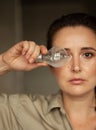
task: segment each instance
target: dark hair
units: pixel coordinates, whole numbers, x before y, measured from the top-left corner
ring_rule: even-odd
[[[50,25],[47,35],[47,47],[49,50],[52,46],[52,42],[53,38],[57,31],[58,31],[64,27],[70,26],[74,26],[72,27],[76,26],[80,26],[81,25],[89,28],[93,30],[95,34],[96,32],[96,17],[94,16],[89,15],[84,13],[75,13],[71,14],[65,15],[57,19]]]

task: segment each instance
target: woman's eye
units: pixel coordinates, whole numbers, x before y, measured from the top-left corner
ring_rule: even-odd
[[[94,56],[94,54],[92,53],[87,52],[82,55],[86,58],[90,58]]]

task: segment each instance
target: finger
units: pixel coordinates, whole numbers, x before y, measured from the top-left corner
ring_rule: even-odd
[[[29,60],[30,63],[33,63],[39,55],[40,53],[40,46],[36,45],[34,49],[34,51],[30,57]]]
[[[26,69],[28,71],[39,67],[44,66],[45,67],[49,65],[45,63],[33,63],[29,65]]]
[[[32,67],[33,68],[37,68],[43,66],[45,67],[49,65],[48,64],[42,63],[34,63]]]
[[[29,59],[29,57],[33,54],[35,49],[36,43],[34,42],[29,41],[29,48],[26,54],[26,58]]]
[[[23,55],[25,55],[29,48],[29,42],[28,41],[24,41],[21,43],[23,47],[22,54]]]
[[[40,50],[42,54],[46,54],[48,51],[46,47],[47,46],[41,45],[40,48]]]

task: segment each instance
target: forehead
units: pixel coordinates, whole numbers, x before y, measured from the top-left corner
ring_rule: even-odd
[[[77,26],[75,27],[65,27],[60,30],[55,34],[53,38],[53,42],[52,44],[54,45],[64,47],[62,46],[66,47],[64,46],[69,47],[79,47],[77,46],[81,47],[79,46],[83,47],[81,46],[88,47],[86,46],[90,47],[91,46],[96,48],[96,36],[95,32],[94,32],[89,28],[82,26]]]

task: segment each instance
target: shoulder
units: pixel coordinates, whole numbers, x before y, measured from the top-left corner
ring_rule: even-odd
[[[15,106],[17,107],[18,105],[19,107],[22,106],[30,107],[35,106],[33,107],[38,106],[42,106],[40,107],[44,106],[42,107],[48,106],[51,102],[55,100],[56,101],[59,99],[60,95],[59,91],[58,93],[46,95],[36,94],[32,95],[34,94],[10,94],[12,95],[4,94],[0,94],[0,104],[12,106],[16,107]]]
[[[43,111],[47,111],[47,108],[48,110],[50,106],[53,107],[54,107],[58,104],[59,105],[61,104],[59,104],[61,99],[60,98],[60,94],[58,91],[58,93],[46,95],[36,94],[35,95],[29,94],[13,94],[9,95],[5,94],[0,94],[0,107],[1,105],[6,106],[12,108],[15,112],[18,108],[19,110],[24,109],[22,110],[29,109],[33,110],[37,111],[35,110]]]

